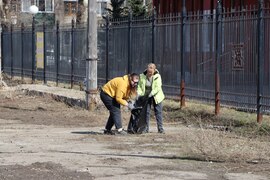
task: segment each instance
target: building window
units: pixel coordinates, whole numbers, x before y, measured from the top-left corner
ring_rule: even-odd
[[[39,11],[45,11],[46,10],[45,5],[45,0],[38,0],[36,4],[39,9]]]
[[[54,3],[53,0],[46,0],[45,3],[46,11],[50,11],[53,12]]]
[[[107,4],[107,0],[98,0],[97,3],[97,15],[100,16],[101,16],[106,13]]]
[[[22,8],[22,12],[29,12],[29,8],[31,5],[35,5],[39,8],[39,12],[53,12],[53,8],[54,0],[22,0],[21,2]]]
[[[29,12],[29,8],[33,3],[34,5],[34,1],[24,0],[22,0],[21,5],[22,3],[22,11],[25,12]]]

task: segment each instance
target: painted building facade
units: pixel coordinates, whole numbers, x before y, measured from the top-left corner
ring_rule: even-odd
[[[29,9],[30,5],[36,5],[40,11],[35,16],[37,21],[43,22],[46,21],[53,23],[59,21],[61,25],[70,24],[73,18],[77,23],[87,23],[87,4],[88,0],[7,0],[2,4],[1,11],[2,20],[8,24],[18,25],[18,26],[22,23],[26,24],[31,24],[31,19],[33,15],[30,14]],[[97,0],[97,15],[100,19],[105,10],[109,5],[110,0]]]
[[[182,0],[153,0],[153,4],[156,9],[158,14],[176,13],[181,12],[182,6]],[[186,7],[187,11],[202,11],[200,12],[208,11],[212,11],[216,8],[217,4],[217,0],[186,0]],[[249,6],[256,5],[258,2],[258,0],[223,0],[222,3],[224,8],[228,9],[243,8],[243,9]],[[268,0],[264,1],[267,2]]]

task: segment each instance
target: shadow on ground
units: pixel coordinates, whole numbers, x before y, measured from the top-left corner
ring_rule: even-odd
[[[74,131],[70,133],[75,134],[88,135],[104,135],[104,133],[92,131]]]

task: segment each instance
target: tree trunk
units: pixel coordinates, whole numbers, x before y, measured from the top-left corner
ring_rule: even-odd
[[[54,3],[55,13],[55,20],[56,20],[55,22],[59,21],[60,25],[64,24],[65,23],[64,20],[65,15],[64,17],[64,11],[65,7],[64,6],[64,2],[59,0],[58,1],[54,1],[55,5]],[[71,24],[71,21],[70,22]]]
[[[1,23],[3,18],[4,17],[3,4],[3,0],[0,0],[0,11]]]
[[[3,81],[2,76],[2,50],[0,46],[0,88],[0,89],[4,87],[7,87],[7,84]],[[1,38],[2,32],[2,28],[0,25],[0,44],[1,46]]]
[[[7,84],[3,81],[2,76],[2,47],[0,47],[0,89],[4,87],[7,87]],[[0,27],[0,44],[1,46],[1,41],[2,39],[1,40],[2,30],[2,25],[1,25],[5,15],[3,9],[3,2],[4,1],[0,0],[0,18],[1,22]]]

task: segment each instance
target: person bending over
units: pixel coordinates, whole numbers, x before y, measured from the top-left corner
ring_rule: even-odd
[[[133,103],[128,103],[128,100],[133,96],[135,96],[139,79],[139,75],[135,73],[131,73],[133,74],[126,75],[122,77],[116,77],[111,80],[108,82],[101,88],[100,97],[102,101],[108,110],[109,110],[110,114],[105,127],[104,134],[114,134],[111,129],[115,125],[116,130],[115,134],[125,134],[127,133],[123,130],[122,125],[121,114],[120,105],[127,106],[131,111],[134,107]]]

